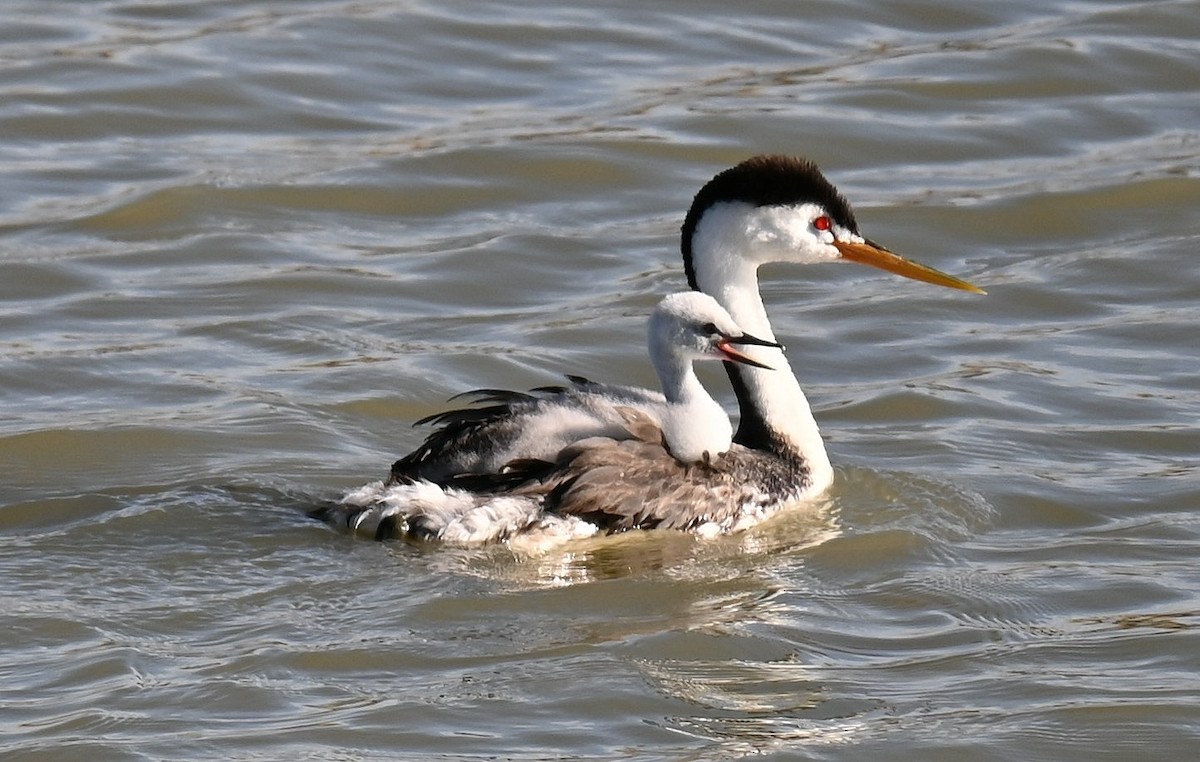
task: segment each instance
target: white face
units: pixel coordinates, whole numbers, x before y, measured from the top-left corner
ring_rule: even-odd
[[[728,336],[741,336],[741,331],[727,317],[723,319],[715,318],[705,323],[691,323],[685,328],[691,335],[691,343],[688,349],[692,354],[692,358],[696,360],[721,360],[726,358],[718,347],[718,343]]]
[[[717,347],[717,342],[723,338],[722,334],[736,336],[743,333],[724,309],[712,297],[696,292],[684,292],[666,297],[651,317],[649,327],[651,351],[688,360],[709,358],[724,359]]]
[[[694,244],[696,249],[707,249],[711,246],[760,264],[768,262],[791,262],[804,264],[837,261],[841,255],[832,244],[833,240],[862,243],[863,238],[838,225],[820,205],[809,203],[792,206],[753,206],[744,202],[716,204],[705,213],[696,230]]]

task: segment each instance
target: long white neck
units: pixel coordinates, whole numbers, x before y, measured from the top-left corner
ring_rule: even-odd
[[[688,403],[702,395],[707,396],[706,391],[696,375],[691,360],[665,351],[658,352],[652,351],[651,358],[660,381],[663,393],[668,402],[675,404],[680,403]]]
[[[714,457],[729,450],[732,440],[732,427],[728,416],[720,405],[708,392],[696,376],[691,358],[652,351],[652,357],[668,405],[661,420],[662,430],[669,450],[674,457],[685,463],[700,462],[706,455]]]
[[[738,396],[740,422],[735,441],[755,449],[775,450],[781,446],[806,462],[814,488],[820,489],[832,482],[833,472],[818,427],[806,398],[789,364],[779,351],[753,347],[742,349],[774,369],[768,370],[737,364],[725,363]],[[746,258],[730,254],[727,247],[735,243],[717,236],[697,235],[693,238],[692,265],[697,287],[715,298],[730,314],[743,331],[767,340],[775,339],[759,290],[757,271],[759,264]]]

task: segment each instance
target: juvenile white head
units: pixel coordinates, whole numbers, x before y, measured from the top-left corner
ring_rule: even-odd
[[[699,292],[682,292],[665,297],[651,314],[648,327],[649,350],[668,404],[661,424],[668,449],[678,460],[691,463],[716,456],[728,450],[732,439],[732,428],[727,414],[703,387],[694,373],[693,362],[697,360],[722,360],[769,370],[769,365],[748,355],[738,347],[749,345],[782,349],[781,345],[744,333],[714,298]]]
[[[729,314],[712,296],[699,292],[680,292],[666,296],[652,312],[648,325],[648,341],[651,358],[669,361],[673,365],[689,364],[693,361],[707,359],[731,361],[770,370],[770,365],[754,359],[736,347],[747,345],[783,348],[778,343],[758,338],[742,331]]]

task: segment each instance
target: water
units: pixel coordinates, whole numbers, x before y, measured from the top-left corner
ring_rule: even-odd
[[[6,759],[846,759],[1113,760],[1190,757],[1200,736],[1200,502],[1196,328],[1200,275],[1200,4],[1193,2],[838,3],[660,4],[305,2],[81,3],[7,2],[0,19],[0,751]],[[589,541],[542,559],[516,559],[503,548],[470,551],[355,540],[306,519],[303,508],[380,475],[423,436],[408,425],[465,388],[552,384],[561,372],[652,384],[642,347],[643,318],[659,295],[683,287],[675,236],[691,195],[715,172],[759,151],[809,154],[855,203],[863,232],[899,251],[982,284],[988,297],[951,292],[853,267],[769,268],[764,297],[826,433],[839,480],[825,502],[738,536],[705,543],[666,532]],[[729,402],[719,372],[707,382]]]

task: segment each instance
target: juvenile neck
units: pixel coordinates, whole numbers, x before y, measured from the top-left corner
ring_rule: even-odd
[[[692,362],[684,358],[669,356],[667,352],[652,353],[652,358],[664,396],[670,404],[685,404],[694,400],[700,396],[709,396],[695,373]]]
[[[703,386],[696,375],[691,360],[655,356],[655,364],[668,405],[660,422],[668,451],[677,459],[685,463],[699,462],[708,457],[714,457],[729,450],[732,440],[732,428],[727,414]]]

